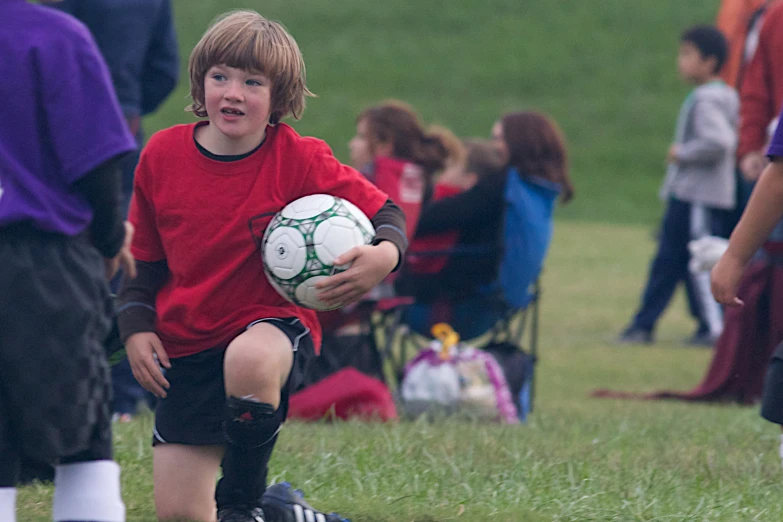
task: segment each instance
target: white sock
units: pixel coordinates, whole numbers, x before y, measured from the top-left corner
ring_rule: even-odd
[[[120,495],[120,468],[115,462],[104,460],[61,465],[56,467],[55,478],[55,489],[53,505],[53,518],[55,522],[87,520],[93,522],[125,522],[125,508]]]
[[[15,488],[0,488],[0,520],[7,522],[16,522],[15,514],[16,510],[16,496],[17,492]]]

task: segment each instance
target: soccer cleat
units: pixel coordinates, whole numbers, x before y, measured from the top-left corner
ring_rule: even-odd
[[[242,506],[224,506],[218,510],[218,522],[266,522],[262,509],[258,507]]]
[[[282,482],[268,487],[261,500],[262,507],[267,517],[266,522],[351,522],[335,513],[326,514],[316,510],[305,501],[303,491],[294,489],[288,482]]]

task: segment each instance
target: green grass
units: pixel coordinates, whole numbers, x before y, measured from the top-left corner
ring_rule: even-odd
[[[357,423],[288,425],[272,462],[272,480],[288,480],[307,491],[314,504],[366,522],[476,520],[521,521],[775,521],[783,519],[776,428],[760,419],[755,408],[658,402],[641,402],[589,399],[590,390],[599,387],[644,391],[662,388],[687,390],[700,382],[711,352],[681,345],[693,327],[680,296],[661,323],[656,347],[618,347],[610,343],[635,309],[653,247],[651,229],[661,209],[655,197],[679,105],[688,88],[679,83],[674,67],[678,33],[688,24],[712,21],[718,3],[714,0],[581,0],[474,1],[400,0],[394,2],[283,0],[237,2],[176,0],[175,8],[184,66],[189,51],[214,15],[229,8],[246,6],[283,21],[298,40],[307,61],[309,85],[318,94],[297,126],[300,132],[325,138],[344,161],[357,112],[375,101],[395,96],[413,103],[427,121],[446,124],[462,135],[487,135],[494,120],[508,109],[538,108],[554,115],[567,134],[578,198],[561,212],[545,277],[536,410],[527,426],[513,427],[453,422],[370,425]],[[116,427],[116,445],[129,521],[154,521],[151,474],[150,417]],[[20,490],[20,522],[49,521],[51,487],[33,486]],[[148,132],[192,118],[183,110],[188,86],[183,82],[161,111],[146,122]]]
[[[191,49],[216,14],[235,7],[252,7],[269,17],[283,21],[300,44],[308,69],[308,84],[319,97],[313,100],[297,128],[303,133],[327,139],[340,159],[347,160],[347,143],[354,130],[355,116],[366,106],[391,96],[412,102],[426,121],[446,124],[462,136],[488,136],[493,122],[507,110],[538,109],[552,114],[562,126],[568,140],[578,199],[561,214],[569,219],[649,223],[660,213],[655,194],[664,172],[664,159],[673,134],[676,115],[688,89],[677,78],[675,63],[679,34],[687,25],[713,21],[718,2],[714,0],[582,0],[488,0],[484,1],[400,0],[389,2],[303,0],[231,1],[220,0],[174,1],[183,64],[182,83],[160,112],[146,122],[149,131],[192,119],[183,112],[188,91],[185,67]]]
[[[544,280],[541,343],[536,409],[528,425],[514,427],[449,421],[434,424],[407,422],[386,425],[354,423],[287,425],[271,466],[272,480],[287,480],[304,489],[317,507],[341,512],[358,522],[481,520],[516,521],[775,521],[783,519],[779,495],[782,473],[776,453],[779,430],[759,417],[756,408],[660,402],[615,401],[588,398],[590,390],[599,387],[644,391],[662,388],[687,390],[699,383],[711,355],[708,350],[684,347],[681,342],[693,328],[680,296],[659,326],[659,342],[653,347],[619,347],[610,342],[634,310],[653,245],[647,229],[637,226],[560,222]],[[117,427],[116,445],[130,521],[154,521],[151,474],[150,417]],[[21,522],[48,521],[51,488],[35,486],[20,491]]]

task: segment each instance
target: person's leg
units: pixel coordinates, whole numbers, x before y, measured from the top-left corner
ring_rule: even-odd
[[[128,420],[137,413],[138,404],[142,399],[144,395],[144,390],[135,379],[130,369],[130,364],[127,358],[124,358],[111,367],[111,371],[113,391],[112,410],[113,414],[122,421]]]
[[[776,349],[774,355],[769,364],[765,378],[761,409],[761,416],[767,420],[783,427],[783,359],[779,358],[783,355],[783,342]],[[783,466],[783,432],[780,437],[779,456]]]
[[[651,264],[648,280],[643,294],[641,304],[628,330],[634,331],[652,332],[658,319],[668,305],[679,281],[683,279],[687,269],[688,256],[687,249],[689,210],[689,204],[676,200],[671,200],[664,216],[660,235],[658,251]]]
[[[200,522],[213,522],[216,516],[215,495],[215,486],[224,449],[222,426],[225,398],[223,379],[224,349],[219,347],[188,356],[171,359],[171,366],[165,374],[170,385],[165,398],[158,401],[153,430],[153,445],[154,493],[157,515],[160,520],[194,520]]]
[[[93,376],[88,380],[100,382],[100,393],[97,388],[93,392],[106,399],[95,405],[89,398],[80,399],[77,394],[75,400],[88,409],[92,408],[94,417],[86,449],[61,456],[55,468],[54,481],[53,518],[55,522],[87,521],[120,522],[125,521],[125,507],[121,497],[120,468],[113,459],[111,410],[109,400],[111,388],[108,368],[104,360],[93,371]],[[95,346],[101,348],[100,339],[95,339]]]
[[[0,487],[0,519],[1,519],[7,522],[16,522],[16,496],[17,492],[15,488],[10,486],[8,487]]]
[[[16,498],[16,488],[20,467],[20,450],[15,441],[15,436],[12,429],[10,414],[7,410],[7,405],[0,386],[0,520],[15,522]]]
[[[124,522],[124,508],[119,493],[119,468],[111,459],[110,379],[103,343],[110,327],[105,305],[108,295],[103,260],[84,237],[71,238],[32,234],[19,238],[4,238],[0,243],[5,251],[14,250],[8,258],[0,251],[0,259],[8,279],[4,282],[5,296],[13,302],[4,307],[0,327],[4,341],[0,350],[1,384],[5,397],[12,401],[10,408],[20,453],[40,462],[61,462],[55,473],[54,521],[85,521]]]
[[[710,331],[708,325],[702,316],[700,303],[697,290],[694,285],[694,278],[689,276],[684,279],[686,299],[688,306],[689,313],[697,323],[697,328],[694,337],[694,339],[700,336],[708,336]]]
[[[48,463],[40,462],[23,455],[21,461],[18,484],[20,486],[31,484],[34,482],[48,483],[52,483],[54,479],[54,466]]]
[[[267,466],[279,432],[287,414],[287,393],[281,393],[288,380],[294,359],[292,340],[281,329],[269,322],[261,322],[251,326],[231,342],[227,348],[224,364],[226,398],[226,410],[224,424],[224,434],[226,441],[226,452],[222,462],[223,476],[217,487],[216,498],[219,516],[224,509],[238,509],[252,512],[259,504],[266,487]]]
[[[343,517],[335,513],[324,513],[312,507],[309,503],[305,501],[303,493],[286,482],[280,482],[266,487],[260,503],[263,513],[263,519],[267,522],[348,522]],[[298,320],[284,319],[270,322],[284,332],[293,346],[295,354],[294,364],[305,363],[315,356],[313,343],[308,331]],[[280,395],[280,403],[277,412],[281,419],[285,420],[289,396],[293,387],[293,374],[283,386]],[[260,471],[266,477],[268,457]]]
[[[159,444],[154,447],[153,458],[154,493],[157,517],[162,521],[179,521],[183,519],[196,522],[214,522],[216,518],[216,509],[214,497],[215,484],[224,450],[223,446],[200,446],[177,444]]]
[[[95,431],[91,447],[87,450],[61,459],[59,464],[55,467],[53,513],[53,519],[57,522],[86,521],[121,522],[125,521],[125,510],[120,491],[120,468],[112,459],[111,420],[107,414]]]

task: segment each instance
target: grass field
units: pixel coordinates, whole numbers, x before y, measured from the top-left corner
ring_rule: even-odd
[[[315,506],[340,512],[357,522],[528,521],[782,521],[777,429],[759,418],[756,408],[590,399],[588,395],[596,386],[631,390],[688,389],[698,384],[711,355],[708,350],[683,347],[681,342],[693,329],[680,297],[661,323],[655,347],[618,347],[611,343],[634,309],[654,245],[650,236],[660,209],[655,196],[679,104],[687,90],[676,78],[674,63],[679,32],[690,23],[712,21],[718,0],[582,0],[487,0],[483,2],[430,0],[383,2],[303,0],[234,1],[177,0],[175,6],[183,59],[215,13],[246,5],[284,22],[299,41],[307,61],[309,85],[317,94],[297,129],[326,139],[342,159],[347,159],[346,143],[352,134],[355,115],[367,105],[390,96],[409,100],[427,120],[448,125],[461,135],[487,135],[494,120],[507,109],[538,108],[554,114],[568,136],[578,199],[560,212],[545,276],[536,410],[526,426],[512,427],[454,422],[381,424],[289,424],[272,462],[272,479],[290,481],[305,490]],[[129,521],[153,522],[150,433],[151,417],[116,427],[116,445]],[[49,521],[51,487],[33,486],[20,490],[20,522]],[[146,122],[148,131],[188,120],[185,81],[160,112]]]
[[[545,279],[536,410],[527,426],[512,427],[454,422],[371,425],[358,423],[324,424],[288,424],[272,462],[273,480],[287,480],[304,489],[318,506],[348,515],[356,522],[428,522],[457,520],[540,521],[777,521],[783,519],[783,507],[779,500],[782,472],[776,456],[778,429],[759,418],[755,408],[590,399],[590,389],[605,387],[643,391],[661,388],[688,389],[696,385],[707,367],[710,351],[680,345],[692,328],[680,298],[660,325],[659,343],[653,347],[618,347],[610,341],[627,319],[638,298],[638,290],[653,244],[645,227],[561,222],[558,227]],[[123,470],[124,494],[130,521],[153,522],[150,433],[151,417],[116,428],[117,455]],[[50,488],[32,486],[20,491],[21,522],[48,521]]]

